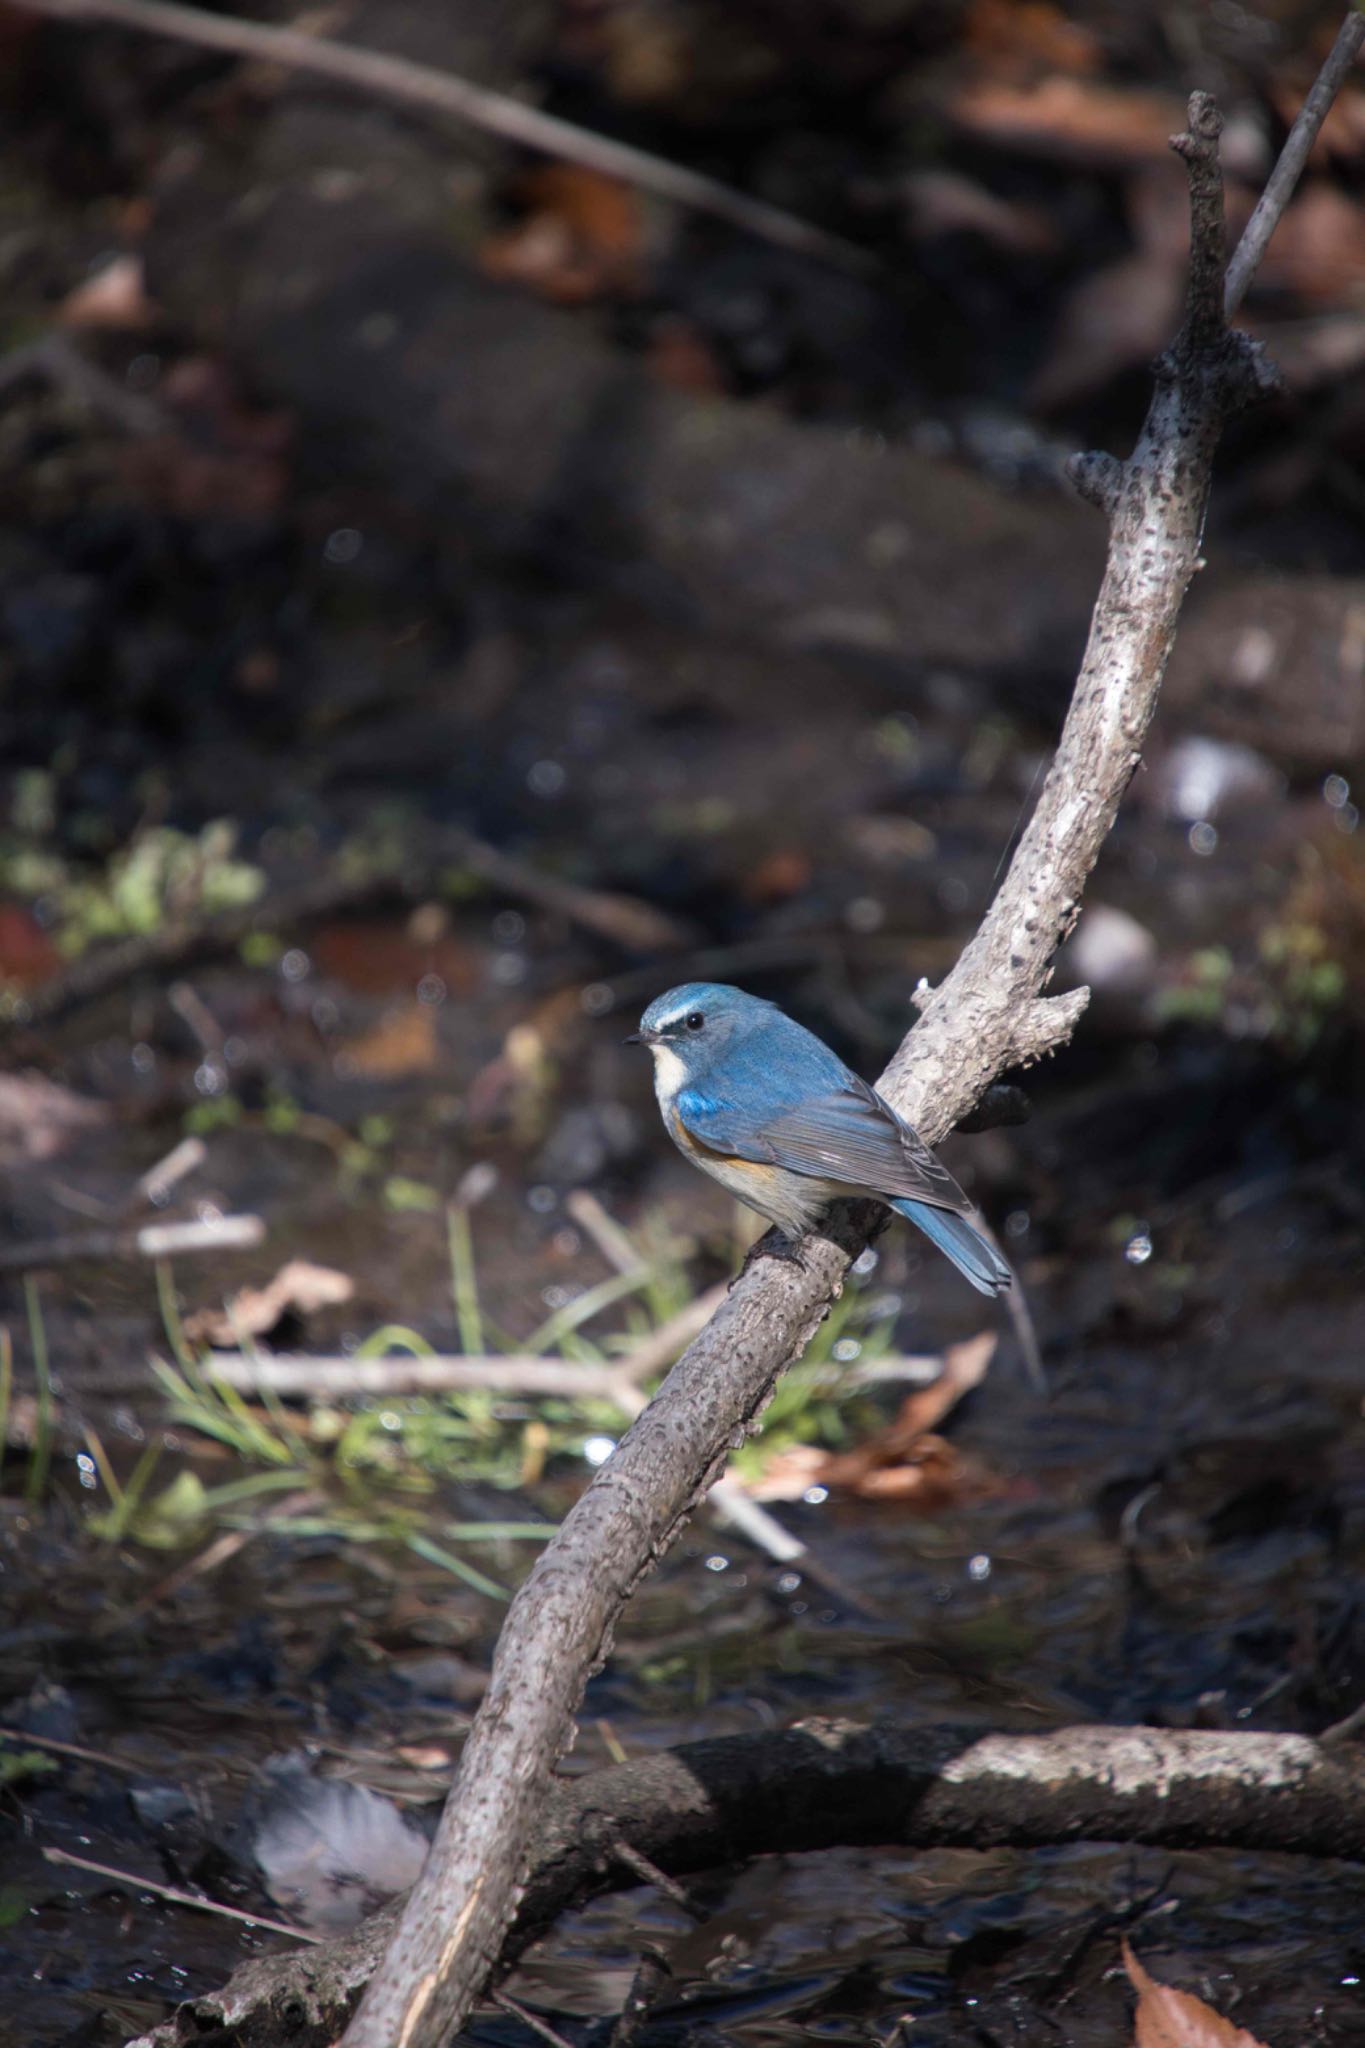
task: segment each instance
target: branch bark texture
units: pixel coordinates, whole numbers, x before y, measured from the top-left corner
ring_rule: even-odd
[[[521,1910],[497,1961],[502,1973],[567,1910],[599,1894],[639,1883],[642,1866],[679,1878],[744,1857],[850,1846],[1037,1846],[1084,1840],[1302,1853],[1358,1859],[1365,1850],[1365,1758],[1357,1747],[1329,1748],[1300,1736],[1077,1726],[1039,1735],[944,1726],[863,1725],[820,1719],[781,1732],[711,1739],[552,1786],[538,1817]],[[398,1911],[391,1906],[336,1943],[247,1963],[220,1995],[188,2004],[140,2048],[181,2048],[230,2038],[238,2048],[321,2048],[333,2039],[382,1953]]]

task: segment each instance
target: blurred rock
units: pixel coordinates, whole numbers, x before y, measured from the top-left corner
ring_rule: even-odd
[[[1150,984],[1158,953],[1156,937],[1134,917],[1118,907],[1093,900],[1085,909],[1076,932],[1060,953],[1058,967],[1061,986],[1087,985],[1099,996],[1123,996],[1145,991]]]
[[[1212,819],[1230,810],[1274,800],[1284,793],[1285,777],[1252,748],[1233,741],[1220,740],[1201,735],[1190,735],[1180,738],[1158,758],[1145,793],[1171,815],[1188,823]]]
[[[1194,715],[1208,733],[1248,746],[1293,773],[1328,773],[1365,756],[1365,580],[1322,574],[1272,574],[1260,570],[1228,572],[1207,587],[1198,579],[1173,652],[1165,690],[1169,709],[1188,723]]]

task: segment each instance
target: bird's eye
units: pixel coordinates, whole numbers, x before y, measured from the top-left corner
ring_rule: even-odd
[[[686,1028],[690,1031],[698,1031],[702,1029],[705,1021],[703,1013],[699,1011],[693,1011],[686,1016],[685,1021]]]

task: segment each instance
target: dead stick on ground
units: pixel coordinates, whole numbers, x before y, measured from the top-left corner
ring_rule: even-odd
[[[673,1539],[769,1398],[778,1376],[810,1338],[881,1213],[868,1205],[837,1205],[801,1265],[759,1258],[751,1265],[576,1506],[518,1594],[503,1629],[487,1697],[469,1737],[429,1861],[377,1966],[346,2036],[347,2048],[438,2048],[461,2023],[492,1969],[526,1884],[532,1845],[558,1758],[570,1741],[584,1682],[609,1651],[613,1624],[629,1593]],[[1002,886],[976,935],[940,989],[920,991],[921,1017],[882,1078],[880,1088],[931,1144],[940,1141],[1005,1069],[1030,1063],[1066,1041],[1085,1005],[1086,992],[1045,997],[1054,952],[1077,918],[1080,896],[1140,758],[1187,586],[1197,567],[1214,454],[1226,416],[1273,386],[1273,374],[1251,342],[1222,325],[1223,241],[1218,112],[1208,95],[1194,94],[1179,149],[1190,176],[1192,255],[1186,323],[1157,368],[1156,392],[1131,459],[1091,454],[1073,463],[1073,480],[1109,518],[1109,554],[1084,660],[1052,769]],[[298,1978],[292,2008],[306,2013],[318,1977]],[[1021,1794],[995,1785],[996,1808],[1009,1815]]]
[[[260,1217],[248,1214],[170,1221],[117,1230],[93,1230],[62,1237],[0,1247],[0,1271],[35,1271],[61,1264],[128,1258],[156,1259],[253,1248],[264,1242],[265,1226]]]
[[[1040,1846],[1089,1840],[1187,1848],[1193,1845],[1359,1859],[1365,1836],[1365,1753],[1292,1735],[1078,1726],[1038,1735],[947,1727],[864,1726],[821,1718],[778,1732],[716,1738],[551,1784],[537,1810],[520,1913],[497,1958],[501,1975],[566,1911],[608,1890],[685,1876],[745,1857],[853,1846]],[[331,2041],[379,1958],[399,1910],[396,1903],[324,1948],[248,1961],[222,1992],[192,2001],[137,2048],[188,2048],[206,2038],[240,2041],[243,2048],[322,2048]]]
[[[322,76],[376,98],[450,117],[516,145],[580,164],[649,191],[666,200],[720,218],[750,234],[856,273],[871,274],[878,266],[875,256],[834,234],[702,174],[545,113],[510,96],[478,86],[467,79],[410,60],[164,0],[20,0],[30,11],[61,19],[108,23]]]
[[[80,1870],[116,1882],[131,1891],[151,1893],[172,1903],[245,1924],[250,1927],[279,1933],[302,1943],[318,1944],[323,1938],[310,1931],[271,1917],[251,1913],[219,1902],[208,1897],[53,1847],[44,1847],[42,1854],[49,1863]]]

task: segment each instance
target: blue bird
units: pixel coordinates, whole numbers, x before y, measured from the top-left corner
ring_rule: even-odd
[[[971,1222],[968,1198],[914,1130],[822,1041],[772,1004],[732,986],[700,982],[676,986],[649,1004],[631,1041],[645,1044],[653,1054],[656,1094],[666,1128],[683,1155],[794,1239],[805,1233],[829,1202],[839,1196],[875,1196],[919,1227],[979,1291],[993,1296],[1011,1285],[1010,1267]]]

